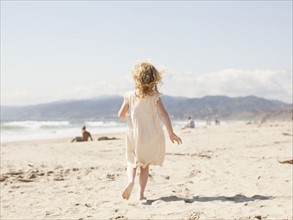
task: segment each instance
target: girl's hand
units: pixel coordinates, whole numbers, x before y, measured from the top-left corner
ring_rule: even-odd
[[[176,135],[177,134],[171,133],[169,136],[169,137],[173,144],[175,140],[178,144],[182,144],[182,142],[181,138]]]

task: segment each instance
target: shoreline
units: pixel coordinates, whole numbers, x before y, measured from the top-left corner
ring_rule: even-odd
[[[224,126],[237,126],[241,125],[260,126],[269,126],[273,124],[283,124],[292,123],[293,126],[293,121],[287,120],[275,120],[269,121],[265,123],[246,121],[242,121],[238,120],[236,121],[232,120],[222,121],[220,125],[216,125],[213,123],[209,125],[204,124],[204,121],[200,121],[201,123],[202,124],[198,125],[198,121],[195,120],[196,127],[193,129],[211,128],[215,126],[217,127],[219,126],[223,127]],[[2,145],[13,144],[23,143],[40,142],[46,142],[50,141],[57,142],[64,142],[69,139],[69,143],[74,137],[82,135],[81,134],[76,135],[60,137],[59,137],[39,138],[27,140],[14,140],[4,141],[0,140],[1,147]],[[94,141],[97,141],[98,136],[119,136],[123,134],[125,134],[126,136],[127,125],[121,129],[125,131],[121,131],[107,132],[96,133],[92,133],[92,138],[93,136]],[[184,124],[183,122],[181,125],[174,126],[174,130],[178,132],[185,129],[181,129]],[[191,129],[186,129],[189,130],[193,130]],[[165,129],[163,125],[164,131]]]
[[[81,123],[78,128],[75,124],[73,127],[69,126],[70,121],[12,121],[10,122],[2,122],[5,123],[11,123],[10,125],[6,125],[3,127],[1,122],[1,138],[0,142],[5,143],[22,141],[37,141],[46,140],[48,141],[52,139],[73,138],[81,135],[80,133]],[[99,127],[100,120],[99,122],[94,121],[85,123],[90,133],[97,135],[112,134],[126,132],[127,128],[127,123],[124,121],[118,123],[117,126],[105,126]],[[173,123],[174,129],[179,129],[184,126],[188,122],[185,120],[174,120]],[[246,121],[232,120],[230,121],[222,121],[222,125],[229,124],[242,124]],[[206,121],[202,120],[195,120],[196,127],[206,126]],[[110,124],[114,121],[105,122],[104,120],[104,125]],[[57,127],[45,127],[48,125],[52,126],[52,124]],[[56,123],[61,123],[60,127],[56,126]],[[214,126],[214,122],[212,121],[210,126]],[[68,127],[63,127],[65,123]],[[95,123],[98,126],[94,126]],[[93,124],[86,124],[91,123]]]
[[[44,139],[23,140],[10,141],[6,141],[0,142],[1,146],[5,145],[4,146],[12,144],[24,144],[41,143],[45,143],[50,142],[57,143],[66,142],[71,143],[71,140],[76,137],[72,136],[70,137],[60,137]],[[94,141],[89,140],[89,141],[86,142],[92,142],[98,141],[97,138],[100,137],[105,136],[112,137],[124,135],[125,137],[126,131],[124,132],[105,133],[98,133],[92,134],[93,140]],[[85,142],[77,142],[78,143],[87,143]],[[73,143],[77,143],[75,142],[73,142]]]

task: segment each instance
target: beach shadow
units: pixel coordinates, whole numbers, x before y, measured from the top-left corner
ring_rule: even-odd
[[[147,205],[151,205],[153,202],[161,200],[161,201],[168,202],[184,201],[185,203],[202,202],[209,202],[216,201],[229,202],[240,203],[249,202],[257,200],[269,200],[274,198],[275,197],[269,196],[255,195],[251,197],[247,197],[247,196],[240,194],[238,194],[232,197],[222,196],[214,196],[210,197],[200,196],[195,196],[192,198],[185,198],[174,196],[162,197],[158,199],[152,200],[148,200],[143,204]]]

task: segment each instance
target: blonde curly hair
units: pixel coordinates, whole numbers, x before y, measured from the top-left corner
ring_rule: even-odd
[[[140,98],[144,98],[146,96],[151,96],[158,92],[157,85],[158,83],[162,83],[161,80],[162,76],[162,72],[158,71],[151,63],[147,62],[143,62],[135,65],[134,65],[132,73],[133,74],[133,78],[135,82],[136,96]]]

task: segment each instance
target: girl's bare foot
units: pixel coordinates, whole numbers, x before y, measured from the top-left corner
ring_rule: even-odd
[[[139,198],[140,202],[142,200],[147,200],[147,198],[143,196],[140,196]]]
[[[134,183],[128,183],[126,187],[124,189],[122,193],[122,195],[123,199],[124,199],[128,200],[131,194],[132,188],[133,190]]]

